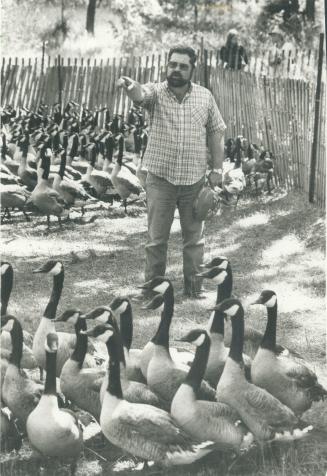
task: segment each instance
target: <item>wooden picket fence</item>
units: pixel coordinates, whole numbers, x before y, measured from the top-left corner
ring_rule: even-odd
[[[275,178],[278,184],[308,192],[309,172],[314,123],[315,85],[311,82],[300,79],[278,77],[274,74],[268,76],[258,69],[258,62],[254,73],[222,69],[217,55],[205,50],[199,56],[198,66],[193,81],[211,88],[227,125],[226,137],[234,137],[241,134],[254,143],[261,144],[272,151],[276,158]],[[55,60],[48,58],[46,64],[36,60],[21,61],[3,59],[1,71],[1,104],[35,109],[42,103],[51,106],[58,102],[65,105],[70,99],[92,110],[108,107],[112,113],[126,114],[131,105],[130,101],[122,90],[116,88],[118,78],[123,74],[142,82],[163,80],[165,73],[166,55],[151,55],[153,56],[100,60],[84,60],[55,58]],[[325,87],[323,83],[319,124],[315,200],[321,207],[325,207],[326,165],[326,110]],[[99,124],[100,128],[104,116],[100,114]]]

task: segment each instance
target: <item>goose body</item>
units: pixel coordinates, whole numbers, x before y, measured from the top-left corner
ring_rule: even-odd
[[[55,333],[49,333],[46,340],[46,379],[44,391],[37,406],[28,417],[26,427],[29,440],[31,444],[42,456],[51,457],[56,457],[71,460],[74,465],[83,448],[83,439],[81,427],[76,417],[73,412],[59,409],[56,391],[56,354],[58,346],[58,339]]]
[[[32,350],[38,365],[41,369],[45,369],[46,359],[46,354],[44,346],[44,342],[48,333],[55,333],[55,317],[63,286],[64,278],[64,268],[61,261],[49,260],[39,268],[33,271],[35,273],[47,273],[53,276],[53,286],[51,295],[43,316],[35,333],[33,341],[33,346]],[[65,332],[58,332],[58,348],[56,358],[56,374],[59,378],[64,364],[73,352],[76,344],[76,335]],[[85,359],[84,366],[88,367],[92,367],[97,364],[91,355],[89,359]]]
[[[201,439],[208,439],[216,442],[222,450],[231,450],[238,451],[245,448],[251,444],[253,440],[253,435],[249,433],[240,425],[235,425],[239,417],[237,412],[225,403],[200,401],[196,397],[196,393],[204,375],[208,359],[210,347],[210,338],[205,330],[197,329],[189,333],[181,340],[193,343],[197,346],[196,354],[184,383],[181,384],[173,399],[171,407],[171,413],[179,425],[191,435]]]
[[[124,398],[128,401],[134,403],[146,403],[161,408],[168,408],[168,403],[159,398],[148,386],[145,381],[133,380],[133,374],[126,364],[125,355],[129,355],[127,348],[130,344],[132,340],[125,334],[122,338],[116,319],[113,314],[111,308],[103,306],[95,309],[86,315],[87,318],[92,318],[104,324],[108,324],[112,326],[120,339],[117,338],[117,347],[119,344],[119,353],[125,357],[120,362],[120,376],[121,384],[124,394]],[[113,302],[116,311],[119,309],[115,305],[119,305],[122,311],[125,316],[121,316],[121,330],[124,334],[125,331],[129,332],[129,307],[130,303],[127,298],[116,298]],[[100,394],[100,400],[102,403],[108,384],[108,374],[106,374],[101,385]],[[99,340],[101,341],[103,335],[99,334]],[[94,336],[91,330],[88,334]],[[109,349],[108,349],[108,358],[110,358]],[[126,316],[128,322],[124,322]]]
[[[50,214],[51,215],[57,216],[60,224],[60,218],[69,215],[66,209],[68,205],[62,198],[59,193],[50,186],[49,178],[50,162],[49,152],[44,148],[42,150],[42,156],[38,170],[38,182],[31,195],[30,200],[38,209],[40,212],[48,217],[48,226]]]
[[[111,176],[112,183],[115,188],[120,196],[123,200],[126,213],[126,208],[127,204],[126,200],[133,194],[139,196],[143,189],[138,178],[127,168],[122,166],[122,162],[124,143],[124,139],[122,135],[118,141],[119,147],[117,159],[116,163],[112,171]]]
[[[285,433],[291,440],[292,436],[296,439],[299,435],[303,436],[307,429],[303,430],[303,434],[297,426],[299,423],[297,418],[293,412],[267,391],[247,381],[244,374],[244,366],[242,357],[242,353],[244,329],[244,310],[239,300],[230,298],[225,300],[216,307],[230,317],[232,322],[232,340],[230,349],[223,373],[217,385],[217,399],[222,402],[230,405],[238,412],[242,420],[253,434],[256,440],[262,441],[282,438]]]
[[[88,338],[85,332],[87,330],[85,320],[81,315],[80,311],[73,309],[65,312],[56,320],[74,322],[76,334],[76,343],[75,348],[72,354],[63,366],[60,376],[60,387],[63,394],[71,401],[80,408],[92,414],[99,422],[101,409],[100,396],[100,389],[106,372],[102,369],[96,368],[82,368],[87,351],[87,342]]]
[[[21,421],[24,428],[29,415],[36,406],[41,396],[43,389],[43,385],[37,383],[28,377],[21,369],[21,360],[23,344],[23,333],[21,325],[15,317],[10,315],[2,316],[1,322],[2,332],[10,332],[12,343],[12,352],[9,359],[1,391],[1,398],[16,418]]]
[[[12,290],[14,273],[13,268],[11,264],[7,262],[1,262],[1,315],[6,315],[9,301]],[[23,342],[23,348],[21,362],[20,364],[22,368],[33,369],[37,367],[37,365],[31,348]],[[1,346],[1,356],[4,360],[9,360],[12,350],[12,341],[9,333],[3,333],[0,340]],[[23,339],[30,341],[31,335],[25,331],[23,331]],[[4,373],[1,371],[1,375]]]
[[[166,278],[157,277],[152,280],[148,286],[154,291],[162,293],[164,298],[164,306],[160,323],[156,334],[152,340],[154,347],[153,354],[148,365],[146,377],[149,387],[158,395],[165,400],[171,402],[181,383],[185,380],[187,373],[185,366],[181,367],[173,361],[169,352],[169,329],[173,315],[174,303],[174,297],[172,283]],[[215,400],[215,394],[214,390],[207,382],[203,381],[199,388],[197,397],[202,400]]]
[[[252,381],[257,385],[265,389],[294,411],[294,413],[300,415],[311,407],[313,401],[317,401],[327,397],[327,390],[322,387],[318,382],[317,376],[306,364],[303,360],[295,360],[284,355],[277,355],[275,350],[276,342],[277,308],[277,296],[273,291],[265,290],[253,304],[261,304],[267,306],[267,327],[261,343],[252,364],[251,371]]]
[[[179,464],[189,464],[209,453],[213,450],[213,442],[195,442],[178,427],[170,415],[165,411],[150,405],[127,402],[124,398],[120,382],[120,360],[124,359],[122,349],[119,356],[119,348],[116,344],[114,329],[109,327],[102,336],[108,339],[108,348],[110,352],[108,386],[103,399],[100,420],[101,429],[108,440],[125,451],[143,459],[147,461],[153,461],[165,466],[171,466]]]

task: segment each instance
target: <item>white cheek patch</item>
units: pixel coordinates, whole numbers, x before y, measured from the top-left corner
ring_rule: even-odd
[[[221,271],[223,272],[220,272],[217,276],[213,278],[213,281],[217,284],[222,284],[225,280],[227,276],[227,272],[225,271]]]
[[[227,315],[232,316],[233,316],[238,312],[239,308],[239,306],[235,304],[233,305],[229,308],[224,311]]]
[[[104,311],[102,314],[96,317],[96,321],[97,321],[104,324],[107,323],[108,319],[109,319],[110,313],[109,311]]]
[[[14,324],[14,320],[10,319],[12,320],[10,320],[0,329],[3,331],[11,332],[11,331],[13,328]]]
[[[197,347],[202,345],[205,339],[205,334],[201,334],[197,339],[193,341],[194,343]]]
[[[161,305],[156,308],[156,311],[161,312],[163,311],[164,307],[164,301]]]
[[[106,331],[102,334],[98,336],[97,335],[97,340],[98,339],[103,342],[107,342],[109,338],[113,335],[113,331],[112,331],[108,329],[107,331]]]
[[[226,270],[228,265],[228,260],[223,259],[225,260],[221,262],[218,266],[218,268]]]
[[[211,327],[212,326],[215,315],[215,311],[212,311],[209,318],[207,326],[207,330],[210,331]]]
[[[49,274],[56,275],[58,275],[62,270],[62,264],[59,262],[57,262],[55,266],[49,271]]]
[[[266,302],[266,307],[274,307],[276,303],[277,299],[277,297],[278,296],[274,295]]]
[[[157,285],[154,289],[153,287],[153,291],[160,292],[158,293],[164,294],[170,285],[169,282],[165,281],[164,281],[159,285]]]
[[[9,268],[9,264],[5,263],[7,264],[3,264],[1,267],[1,275],[5,274],[5,273],[8,269]]]
[[[114,312],[118,314],[121,314],[125,312],[127,308],[128,304],[128,302],[124,301],[123,301],[121,305],[112,312]]]
[[[46,352],[52,353],[57,352],[57,347],[55,348],[50,348],[46,342],[45,347]]]

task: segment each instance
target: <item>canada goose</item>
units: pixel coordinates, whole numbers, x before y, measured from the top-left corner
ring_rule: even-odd
[[[12,265],[8,262],[2,261],[1,263],[1,315],[6,315],[9,301],[12,290],[14,273]],[[23,351],[22,355],[21,364],[22,368],[33,369],[37,367],[37,365],[32,351],[30,347],[23,342]],[[3,333],[0,340],[1,344],[1,356],[8,360],[10,356],[12,349],[12,344],[10,336],[8,333]],[[30,333],[23,331],[23,337],[24,341],[32,343],[33,338]]]
[[[67,204],[70,207],[75,204],[75,207],[80,205],[83,212],[83,208],[87,202],[91,203],[97,201],[92,197],[90,196],[78,182],[65,178],[66,158],[66,150],[62,151],[60,167],[58,172],[55,176],[53,183],[53,189],[57,191]]]
[[[117,335],[111,326],[106,325],[107,329],[102,334],[102,339],[108,341],[108,348],[110,355],[108,373],[108,385],[103,400],[100,419],[100,423],[102,431],[108,440],[128,453],[148,461],[153,461],[165,466],[170,466],[180,464],[189,464],[211,452],[214,448],[212,442],[196,443],[177,426],[171,416],[165,411],[147,404],[131,403],[124,399],[120,378],[120,363],[125,359],[122,347],[117,344]]]
[[[224,369],[223,373],[217,385],[217,400],[225,403],[233,407],[239,414],[242,420],[253,434],[257,441],[265,441],[275,439],[293,439],[300,438],[309,431],[312,427],[308,427],[301,430],[297,427],[299,423],[298,419],[292,411],[267,391],[247,381],[244,374],[244,366],[242,354],[243,349],[244,327],[244,310],[240,300],[233,298],[226,299],[217,306],[214,307],[222,312],[231,319],[232,325],[232,340],[228,357]]]
[[[53,282],[52,293],[39,325],[35,333],[33,341],[33,352],[40,369],[44,369],[46,361],[46,354],[44,346],[44,342],[48,333],[51,332],[55,332],[55,318],[58,304],[61,296],[64,279],[64,267],[62,261],[50,260],[43,265],[32,272],[35,273],[46,273],[53,276]],[[57,332],[59,342],[56,360],[56,375],[59,377],[64,364],[74,351],[76,340],[76,335],[65,332]],[[90,365],[85,361],[84,366],[94,366],[94,360]]]
[[[275,349],[276,343],[277,309],[277,297],[275,292],[270,290],[263,290],[260,295],[252,304],[260,304],[266,306],[267,310],[267,326],[261,343],[252,364],[251,371],[252,382],[265,389],[290,408],[295,414],[300,415],[311,407],[313,401],[318,401],[327,397],[327,390],[322,387],[318,382],[316,374],[306,366],[305,361],[296,360],[284,355],[276,355]]]
[[[146,403],[161,408],[167,409],[169,406],[168,402],[161,399],[142,381],[142,382],[132,379],[133,375],[132,372],[128,372],[125,357],[121,362],[121,384],[124,392],[124,396],[127,401],[134,403]],[[99,314],[99,308],[90,312],[94,315],[98,314],[97,320],[111,326],[115,331],[119,339],[117,337],[117,342],[122,348],[124,355],[125,353],[124,342],[121,336],[115,317],[104,308],[102,314]],[[96,337],[99,341],[106,342],[103,338],[102,333],[106,331],[104,325],[101,327],[97,326],[97,330],[95,335],[92,330],[88,331],[88,335],[91,336]],[[100,401],[102,402],[107,386],[107,374],[101,386],[100,395]],[[85,316],[89,319],[90,314]],[[108,350],[108,357],[110,355]]]
[[[59,193],[52,188],[49,183],[50,159],[51,151],[44,146],[41,152],[41,158],[38,170],[38,183],[34,189],[29,200],[36,206],[41,213],[47,216],[47,224],[49,229],[50,223],[50,215],[54,215],[58,217],[59,224],[61,227],[61,217],[68,217],[67,204],[60,196]]]
[[[181,384],[174,397],[171,406],[171,414],[176,421],[186,432],[200,440],[204,440],[208,439],[216,442],[222,450],[231,450],[238,451],[247,447],[253,442],[253,435],[246,432],[242,426],[235,424],[239,419],[238,413],[233,409],[224,403],[214,402],[208,402],[197,400],[196,394],[204,376],[210,349],[210,338],[206,330],[202,329],[197,329],[190,332],[178,341],[194,343],[196,346],[196,353],[190,369],[184,382]]]
[[[90,161],[85,175],[83,175],[81,183],[87,182],[90,185],[96,190],[97,198],[102,198],[108,188],[112,186],[111,176],[107,171],[99,170],[95,170],[96,154],[96,144],[92,143],[88,145],[88,150],[90,154]]]
[[[71,461],[71,474],[75,474],[77,460],[83,448],[83,438],[81,426],[75,415],[72,411],[59,408],[56,390],[56,360],[57,352],[59,347],[57,334],[50,332],[47,336],[45,343],[46,363],[46,378],[44,391],[36,408],[32,411],[28,417],[26,427],[29,440],[31,444],[42,456],[49,457],[57,457]]]
[[[13,316],[8,314],[1,317],[1,331],[10,333],[12,344],[12,350],[5,375],[1,392],[1,397],[3,401],[8,407],[16,418],[21,421],[24,428],[28,416],[38,403],[42,393],[43,385],[37,383],[28,377],[21,369],[21,363],[23,344],[23,333],[21,323]]]
[[[137,177],[125,167],[122,167],[122,162],[124,146],[124,138],[122,134],[121,134],[118,140],[118,154],[116,163],[111,174],[112,183],[115,188],[120,196],[122,198],[125,210],[125,213],[127,213],[127,198],[129,198],[131,194],[139,196],[143,189]]]
[[[185,379],[188,369],[177,364],[172,359],[169,350],[169,331],[174,309],[174,292],[172,284],[167,278],[161,277],[156,277],[144,285],[144,287],[153,291],[163,294],[164,300],[164,307],[162,312],[161,319],[157,332],[148,345],[153,348],[152,355],[147,368],[144,368],[143,351],[141,355],[141,368],[150,388],[164,400],[171,401],[180,385]],[[209,384],[204,381],[202,381],[197,397],[202,400],[215,400],[215,391]]]
[[[208,329],[211,340],[210,352],[205,373],[205,378],[215,389],[223,371],[229,352],[229,348],[225,346],[224,341],[225,326],[224,321],[225,317],[223,313],[218,310],[212,310],[208,325]],[[232,271],[229,261],[223,260],[220,265],[209,269],[210,270],[197,274],[197,276],[210,279],[217,284],[217,293],[216,304],[218,304],[227,298],[231,297],[232,285]],[[251,378],[250,370],[251,366],[251,359],[245,354],[243,354],[244,368],[246,377],[249,381]]]
[[[220,268],[225,269],[228,274],[227,281],[227,285],[217,288],[217,303],[226,298],[233,297],[232,293],[233,285],[233,277],[231,264],[226,257],[218,256],[201,266],[207,270],[200,274],[201,277],[215,281],[215,279],[221,279]],[[252,359],[254,358],[261,342],[263,337],[263,333],[252,327],[247,325],[244,331],[244,353]],[[297,357],[301,357],[298,353],[292,349],[287,349],[283,346],[279,344],[276,344],[276,353],[279,354],[283,352],[290,353]],[[230,346],[232,337],[231,326],[228,326],[224,331],[224,342],[226,346]]]
[[[9,212],[9,208],[13,209],[17,208],[22,211],[27,221],[30,221],[30,217],[26,214],[25,207],[27,201],[30,197],[30,192],[28,192],[26,188],[21,186],[22,185],[14,184],[12,185],[1,185],[1,205],[5,211],[5,212],[2,218],[3,220],[7,215],[9,219],[11,217]]]
[[[140,382],[146,382],[140,367],[140,359],[141,349],[131,349],[131,347],[133,336],[133,314],[131,302],[128,298],[122,297],[117,297],[110,303],[109,307],[120,320],[120,331],[123,342],[126,367],[126,375],[128,379]]]
[[[30,167],[28,163],[28,155],[29,139],[29,135],[25,134],[21,140],[18,143],[19,149],[20,147],[19,160],[18,174],[23,184],[27,186],[28,190],[31,191],[36,187],[38,178],[37,173],[35,169]]]
[[[56,321],[70,322],[75,325],[76,337],[76,345],[72,354],[63,366],[60,376],[60,387],[63,394],[71,401],[80,408],[92,414],[99,422],[101,409],[100,398],[99,394],[102,382],[106,372],[104,369],[96,368],[82,368],[87,351],[88,338],[86,333],[80,331],[87,331],[86,321],[82,313],[76,309],[69,309],[56,319]]]

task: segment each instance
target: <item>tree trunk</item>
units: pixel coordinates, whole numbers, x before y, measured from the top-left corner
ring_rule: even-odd
[[[315,20],[315,0],[306,0],[306,4],[305,13],[307,17],[308,20],[313,21]]]
[[[96,10],[96,0],[89,0],[87,9],[86,28],[87,32],[93,35],[94,35],[95,14]]]

